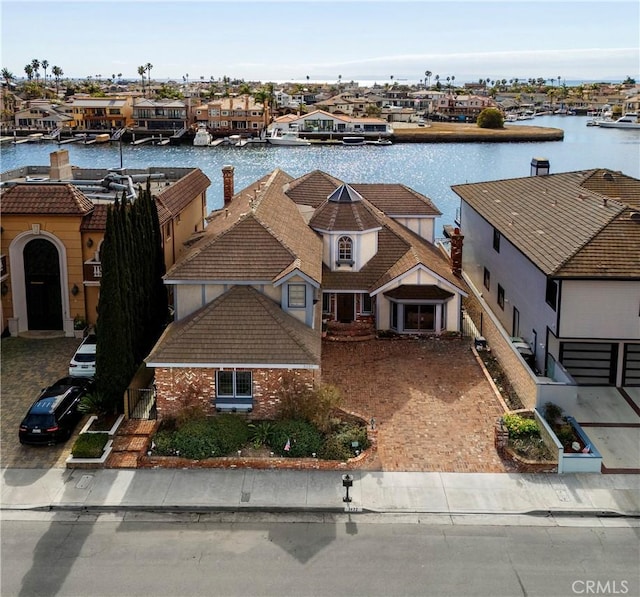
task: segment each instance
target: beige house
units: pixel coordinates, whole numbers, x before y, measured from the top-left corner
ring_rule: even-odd
[[[238,134],[247,133],[259,135],[265,126],[264,117],[264,106],[256,102],[251,95],[246,94],[235,97],[226,97],[214,100],[194,108],[195,119],[197,125],[205,125],[212,133],[229,134]]]
[[[96,323],[101,274],[100,250],[104,236],[108,208],[124,188],[134,201],[139,186],[150,180],[161,226],[166,268],[170,268],[186,249],[185,242],[204,228],[206,212],[206,191],[211,182],[199,169],[151,168],[144,170],[112,170],[71,168],[66,149],[52,152],[50,167],[30,166],[2,175],[0,210],[2,221],[1,247],[2,269],[0,281],[2,285],[2,330],[7,327],[13,336],[29,330],[62,330],[68,336],[73,335],[73,318],[80,317],[91,325]],[[96,192],[94,180],[101,180],[102,192]]]
[[[400,184],[347,184],[319,170],[295,179],[278,168],[235,195],[232,166],[223,168],[225,207],[209,216],[207,229],[196,237],[190,251],[169,270],[164,279],[175,295],[175,318],[145,361],[155,372],[158,413],[162,419],[195,402],[210,410],[254,412],[257,418],[272,418],[277,410],[277,391],[284,375],[294,375],[311,385],[320,373],[321,335],[375,335],[377,329],[404,334],[437,334],[459,331],[462,299],[467,293],[459,275],[459,266],[434,245],[434,222],[439,212],[427,198]]]
[[[65,109],[69,112],[73,119],[72,128],[79,131],[88,130],[116,130],[127,126],[131,126],[133,113],[133,100],[131,96],[121,97],[108,96],[103,98],[83,97],[75,97],[64,105]]]

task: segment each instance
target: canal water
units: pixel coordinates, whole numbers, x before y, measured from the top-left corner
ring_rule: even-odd
[[[236,192],[278,167],[296,178],[317,168],[347,183],[401,183],[429,197],[442,213],[437,230],[454,221],[460,199],[450,190],[451,185],[528,176],[532,157],[549,158],[552,173],[606,167],[640,179],[640,131],[586,127],[587,117],[571,116],[544,116],[517,124],[555,127],[565,130],[564,141],[529,143],[444,143],[396,144],[389,146],[327,146],[280,147],[261,144],[248,144],[241,148],[226,146],[213,147],[130,145],[109,144],[87,145],[73,143],[59,146],[69,150],[72,165],[88,168],[104,168],[119,167],[121,148],[123,165],[130,168],[163,167],[199,167],[211,180],[212,184],[207,193],[208,210],[218,209],[222,202],[222,167],[227,164],[235,166],[235,186]],[[21,166],[49,164],[49,153],[59,148],[54,142],[46,142],[3,145],[0,151],[0,171],[5,171]]]

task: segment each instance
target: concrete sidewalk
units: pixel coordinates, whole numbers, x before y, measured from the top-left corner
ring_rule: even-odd
[[[550,513],[601,516],[640,516],[640,476],[584,474],[569,475],[466,473],[349,472],[353,477],[349,505],[342,501],[345,493],[340,472],[327,471],[255,470],[248,469],[162,470],[12,469],[2,470],[1,504],[2,510],[118,510],[125,509],[179,511],[251,511],[344,512],[347,505],[355,512],[460,514],[511,514]]]

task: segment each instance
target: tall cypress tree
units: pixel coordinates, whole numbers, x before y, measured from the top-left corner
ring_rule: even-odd
[[[120,209],[116,199],[116,205],[108,209],[105,236],[101,251],[102,272],[98,312],[96,359],[96,383],[98,391],[109,397],[114,404],[119,403],[130,380],[133,357],[130,350],[129,324],[127,320],[126,307],[123,301],[121,259],[119,248],[119,227],[117,223]]]

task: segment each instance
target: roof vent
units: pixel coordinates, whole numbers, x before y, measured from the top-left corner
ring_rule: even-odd
[[[603,179],[609,181],[609,182],[613,182],[615,180],[613,176],[610,172],[605,172],[603,175]]]
[[[634,211],[629,215],[629,219],[635,222],[636,222],[640,223],[640,212]]]

